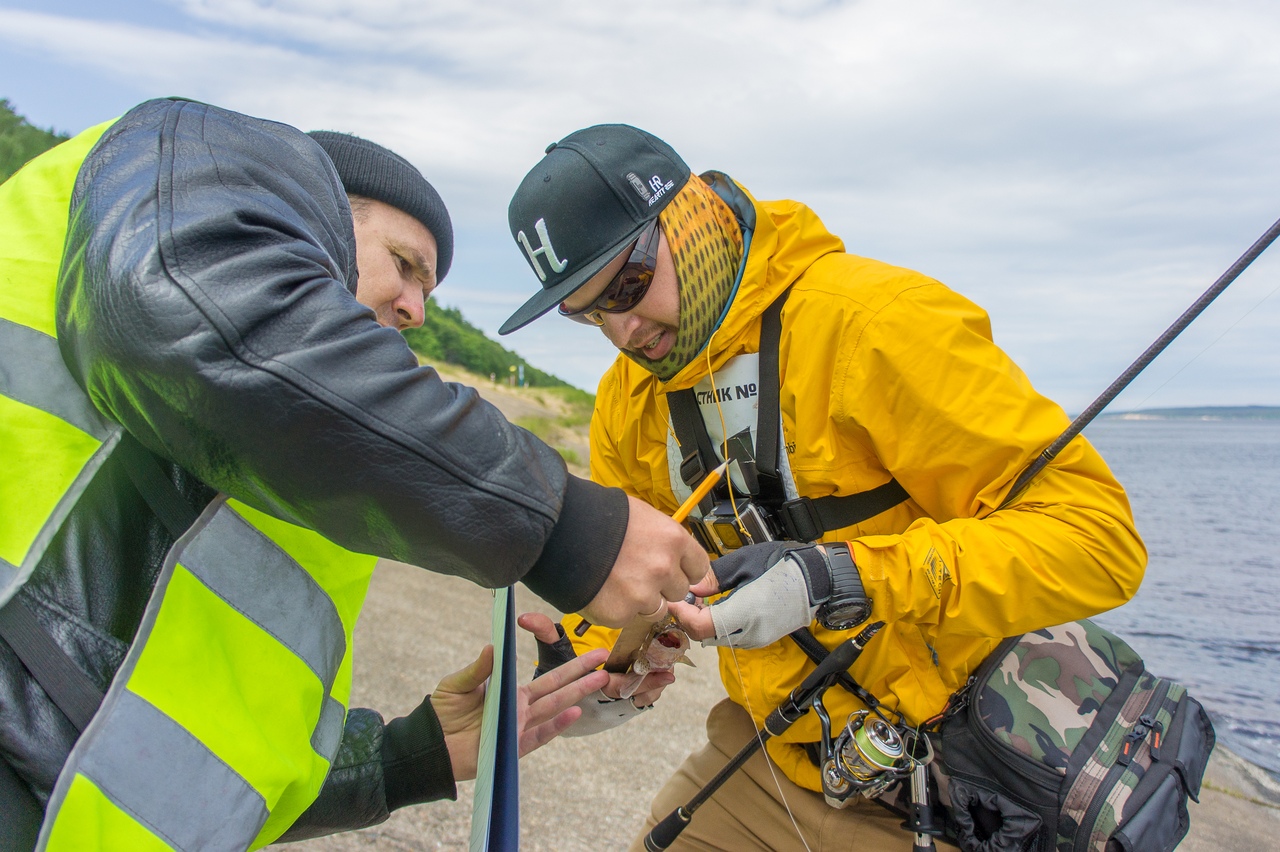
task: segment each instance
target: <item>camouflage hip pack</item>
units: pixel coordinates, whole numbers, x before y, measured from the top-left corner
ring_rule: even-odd
[[[1025,851],[1052,852],[1165,852],[1174,848],[1189,829],[1186,797],[1196,799],[1215,736],[1206,712],[1182,685],[1147,673],[1141,659],[1124,641],[1086,620],[1032,632],[1005,640],[982,665],[953,702],[935,737],[941,771],[940,792],[959,846],[967,852]]]

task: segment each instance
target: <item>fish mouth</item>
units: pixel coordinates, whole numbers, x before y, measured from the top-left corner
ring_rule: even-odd
[[[674,631],[668,630],[655,637],[656,642],[668,648],[678,648],[682,646],[682,636],[675,633]]]

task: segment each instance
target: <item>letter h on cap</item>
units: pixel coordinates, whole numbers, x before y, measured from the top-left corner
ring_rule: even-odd
[[[535,250],[523,230],[518,232],[517,237],[527,254],[531,265],[541,281],[546,282],[546,276],[538,259],[538,255],[544,255],[553,272],[559,273],[564,271],[568,263],[568,259],[559,259],[550,239],[544,218],[539,218],[535,224],[535,230],[540,240],[540,247]]]

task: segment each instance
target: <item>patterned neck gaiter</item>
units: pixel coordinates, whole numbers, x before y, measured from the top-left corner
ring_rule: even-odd
[[[673,349],[660,359],[651,360],[629,350],[623,350],[626,355],[664,382],[671,379],[693,360],[710,338],[720,316],[728,302],[742,257],[742,235],[740,227],[731,209],[704,181],[694,174],[659,215],[660,225],[673,258],[680,303],[679,324]]]

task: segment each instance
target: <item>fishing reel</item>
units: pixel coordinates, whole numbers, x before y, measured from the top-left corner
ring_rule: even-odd
[[[852,713],[838,736],[832,741],[830,717],[819,699],[814,701],[813,708],[821,723],[822,735],[820,772],[824,796],[829,806],[843,809],[857,794],[872,799],[877,798],[897,782],[911,776],[919,761],[913,756],[902,731],[884,718],[865,710]]]

